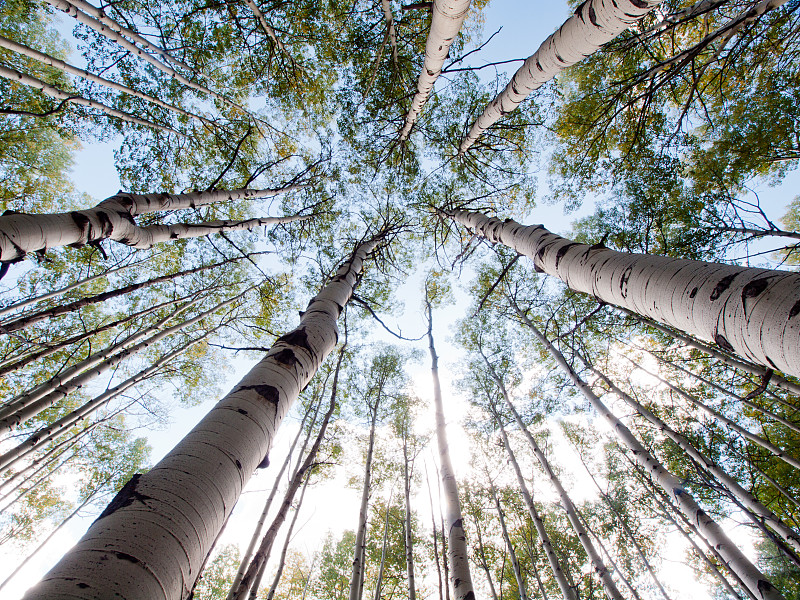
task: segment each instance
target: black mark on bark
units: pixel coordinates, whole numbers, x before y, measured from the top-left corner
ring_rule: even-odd
[[[241,391],[251,390],[256,392],[261,398],[272,404],[277,405],[280,399],[278,390],[274,386],[262,384],[258,384],[254,385],[250,385],[242,386],[238,389]]]
[[[717,284],[713,290],[710,296],[710,301],[714,301],[718,299],[730,286],[733,281],[738,275],[738,273],[734,273],[726,276],[721,280]]]
[[[310,352],[312,352],[311,348],[308,342],[308,337],[304,328],[300,327],[279,338],[276,342],[283,342],[289,345],[298,346]]]
[[[734,348],[723,335],[718,333],[714,335],[714,340],[718,346],[729,352],[735,352]]]
[[[557,269],[561,260],[569,250],[573,247],[579,245],[576,243],[568,243],[563,246],[557,251],[555,259],[555,268]]]
[[[272,358],[282,365],[288,368],[294,367],[298,361],[293,350],[287,348],[273,355]]]
[[[743,303],[748,298],[756,297],[765,291],[769,284],[771,277],[763,277],[752,281],[745,285],[741,294]]]
[[[142,474],[134,474],[128,482],[124,485],[102,513],[97,518],[98,521],[103,518],[110,515],[120,509],[128,506],[137,500],[144,503],[150,497],[135,491]]]
[[[699,290],[699,288],[698,287],[694,287],[691,292],[690,291],[689,297],[693,299],[697,294]]]
[[[793,306],[790,310],[788,319],[791,319],[795,317],[799,314],[800,314],[800,300],[798,300]]]

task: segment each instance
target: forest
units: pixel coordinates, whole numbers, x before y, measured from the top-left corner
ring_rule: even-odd
[[[792,189],[800,156],[800,0],[572,0],[565,4],[506,0],[116,0],[0,0],[0,426],[0,594],[3,598],[48,599],[559,600],[800,600],[800,199]],[[116,168],[113,177],[82,159],[93,146]],[[121,188],[90,196],[83,184],[117,179]]]

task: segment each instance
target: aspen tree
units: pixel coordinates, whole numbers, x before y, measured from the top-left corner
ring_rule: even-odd
[[[430,30],[426,43],[424,63],[418,79],[417,90],[412,100],[411,107],[406,115],[404,126],[400,134],[401,141],[407,138],[423,107],[431,93],[436,80],[441,72],[450,47],[461,28],[470,6],[470,0],[433,0],[433,13]]]
[[[438,357],[434,346],[432,312],[432,301],[437,299],[426,283],[425,300],[428,329],[427,333],[431,358],[431,366],[436,424],[436,433],[442,485],[444,492],[446,530],[443,526],[443,537],[446,537],[450,568],[450,578],[455,600],[474,600],[475,596],[471,577],[464,525],[455,473],[451,461],[446,432],[446,425],[438,369]]]
[[[468,134],[459,147],[459,154],[464,154],[474,143],[482,133],[506,114],[514,110],[531,93],[540,87],[564,69],[584,59],[641,19],[660,4],[663,0],[586,0],[576,9],[575,13],[530,56],[515,74],[504,90],[484,109],[483,113],[472,126]]]
[[[137,226],[133,219],[137,215],[196,207],[227,200],[268,197],[284,191],[296,190],[300,186],[288,186],[278,190],[246,190],[195,192],[186,194],[118,194],[105,200],[92,209],[45,215],[7,214],[0,217],[0,262],[13,262],[22,258],[28,253],[66,245],[84,245],[110,239],[137,248],[148,248],[154,244],[170,240],[210,235],[215,232],[240,230],[275,224],[306,220],[309,216],[268,217],[241,221],[211,221],[206,223],[188,224]]]
[[[688,521],[694,522],[702,533],[715,547],[754,595],[763,600],[781,600],[783,596],[729,538],[716,522],[702,510],[676,477],[666,470],[656,458],[652,456],[630,431],[607,407],[566,361],[563,356],[516,304],[513,299],[509,298],[521,321],[548,351],[563,371],[603,418],[607,421],[620,440],[631,453],[634,460],[650,473],[664,490],[677,505]]]
[[[614,251],[599,245],[579,244],[550,232],[540,225],[526,227],[510,219],[504,221],[478,213],[458,210],[444,213],[493,243],[500,242],[529,257],[536,269],[559,278],[575,291],[591,294],[601,301],[622,307],[718,345],[745,358],[796,376],[800,373],[800,274],[788,272]]]
[[[387,235],[386,231],[358,245],[331,280],[311,301],[297,328],[278,339],[267,354],[168,455],[144,475],[131,479],[73,549],[26,595],[26,599],[51,598],[67,594],[85,598],[107,598],[122,592],[128,598],[179,600],[189,594],[210,549],[249,477],[268,453],[277,428],[299,393],[337,342],[336,320],[349,300],[365,259]]]

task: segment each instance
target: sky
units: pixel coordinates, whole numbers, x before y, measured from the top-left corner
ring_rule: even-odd
[[[468,64],[475,66],[511,58],[523,58],[533,53],[541,42],[561,24],[571,11],[565,2],[521,2],[517,0],[492,0],[485,12],[484,39],[499,29],[497,34],[481,52],[469,58]],[[358,509],[358,491],[344,486],[340,478],[308,494],[307,506],[297,524],[300,528],[295,543],[309,552],[318,549],[323,532],[329,529],[338,534],[345,528],[355,528]],[[464,294],[459,294],[456,306],[435,315],[435,335],[442,360],[442,381],[449,423],[449,437],[457,471],[463,475],[470,467],[466,436],[460,434],[457,423],[465,414],[466,404],[454,389],[454,377],[458,370],[460,355],[451,338],[456,319],[464,314],[468,300]],[[98,201],[115,193],[121,187],[114,165],[113,151],[120,146],[121,137],[105,143],[84,144],[78,153],[72,172],[77,189],[87,193]],[[77,519],[8,586],[5,598],[12,600],[18,597],[52,565],[77,538],[92,520]],[[275,469],[260,470],[249,486],[219,544],[238,543],[243,548],[246,543],[246,525],[259,511],[265,495],[252,491],[268,489],[279,461],[274,459]],[[153,464],[206,413],[215,400],[211,399],[195,407],[176,409],[172,425],[168,430],[152,432],[149,439],[153,449],[152,458]],[[567,231],[572,220],[591,212],[593,206],[590,198],[578,213],[564,215],[560,207],[550,205],[542,201],[547,194],[546,177],[540,176],[537,208],[529,215],[528,222],[542,222],[555,231]],[[421,277],[411,277],[399,293],[406,306],[406,312],[401,321],[404,334],[413,338],[424,332],[424,318],[420,303]],[[774,210],[771,216],[779,217],[800,182],[800,177],[795,172],[782,188],[772,189],[765,186],[758,191]],[[427,353],[424,360],[409,369],[415,391],[429,406],[432,393]],[[685,586],[683,597],[703,598],[703,594],[692,581],[684,567],[675,564],[668,572],[674,588]],[[277,458],[284,454],[296,430],[296,425],[287,419],[271,454]],[[249,368],[253,361],[240,359],[222,389],[227,391]],[[13,562],[6,557],[0,566],[0,581],[4,578]],[[420,496],[421,520],[427,522],[426,498]],[[61,30],[66,36],[72,29],[71,20],[64,16]],[[576,472],[580,468],[575,457],[568,459],[568,470]],[[386,334],[379,334],[378,338],[389,343],[396,341]],[[79,55],[73,53],[73,62],[80,64]],[[679,547],[679,542],[669,537],[669,543]],[[316,502],[313,509],[314,500],[324,497],[325,502]],[[487,75],[493,76],[493,69],[486,69]],[[425,350],[424,341],[416,345]],[[423,421],[432,422],[432,414]]]

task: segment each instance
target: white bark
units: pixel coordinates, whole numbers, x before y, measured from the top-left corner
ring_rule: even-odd
[[[576,509],[570,498],[535,439],[525,425],[509,396],[504,393],[504,399],[514,418],[520,430],[524,435],[542,468],[558,495],[572,527],[589,558],[596,574],[603,584],[607,597],[613,600],[624,600],[616,586],[609,571],[590,539],[579,517]],[[564,597],[574,598],[574,591],[572,595]]]
[[[121,35],[113,28],[79,10],[71,3],[64,0],[44,0],[50,5],[74,18],[79,22],[89,27],[155,67],[159,70],[186,86],[209,95],[233,107],[247,115],[254,116],[252,112],[222,95],[206,87],[188,79],[170,67],[141,49]],[[167,56],[163,49],[157,48],[158,53],[163,56]],[[104,17],[107,23],[111,21],[108,17]],[[89,3],[83,3],[84,7]]]
[[[743,267],[650,255],[624,253],[597,246],[578,244],[550,232],[540,225],[525,227],[512,220],[503,221],[476,213],[453,211],[450,215],[458,222],[474,229],[490,241],[504,243],[532,259],[537,269],[561,279],[573,290],[590,294],[607,303],[623,307],[704,340],[712,340],[724,348],[757,363],[768,365],[792,375],[800,376],[800,273]]]
[[[664,0],[586,0],[564,24],[543,43],[535,53],[526,60],[503,91],[487,105],[483,113],[472,126],[469,133],[460,145],[459,154],[463,154],[479,138],[482,133],[506,114],[514,110],[529,95],[566,68],[579,62],[593,53],[644,17]]]
[[[294,60],[276,33],[274,29],[267,21],[265,16],[254,0],[245,0],[245,4],[250,8],[262,28],[278,49],[281,52],[285,54],[293,65],[295,64]]]
[[[29,397],[22,397],[13,412],[4,412],[0,420],[0,434],[8,432],[45,410],[63,398],[69,393],[82,386],[101,374],[109,370],[126,358],[189,326],[209,317],[219,310],[237,301],[253,288],[248,289],[234,297],[219,304],[181,323],[167,328],[132,346],[124,348],[90,369],[84,370],[78,375],[59,385],[51,392],[34,400]]]
[[[771,511],[714,462],[699,451],[684,437],[671,428],[662,420],[613,383],[607,376],[594,367],[590,367],[591,371],[608,385],[612,392],[623,400],[660,431],[670,439],[689,456],[700,464],[707,470],[739,500],[753,514],[747,513],[754,521],[758,521],[755,516],[760,517],[783,538],[786,543],[796,551],[800,551],[800,535],[789,528]]]
[[[654,457],[648,451],[622,422],[610,411],[600,399],[569,365],[561,354],[526,316],[520,309],[515,307],[521,319],[553,357],[559,366],[597,411],[608,423],[618,438],[630,452],[633,458],[659,485],[677,505],[686,519],[696,524],[700,532],[717,550],[755,596],[761,600],[783,600],[782,595],[728,537],[715,521],[705,512],[699,506],[677,478],[673,475]]]
[[[118,594],[128,600],[177,600],[187,596],[210,548],[250,476],[269,451],[278,426],[303,388],[335,345],[338,335],[336,320],[350,298],[364,260],[380,239],[376,238],[359,246],[310,304],[296,329],[278,339],[268,353],[218,405],[161,461],[146,474],[131,480],[82,538],[40,582],[26,594],[26,599],[81,598],[108,599]]]
[[[186,135],[171,128],[148,121],[108,106],[102,103],[79,96],[73,93],[64,91],[39,79],[19,72],[6,66],[0,65],[0,76],[10,80],[39,90],[45,95],[55,99],[62,100],[75,104],[97,109],[109,115],[131,123],[178,135],[182,137]]]
[[[191,237],[235,229],[247,229],[263,225],[301,220],[309,217],[273,217],[243,221],[217,221],[199,225],[183,225],[138,227],[133,220],[133,216],[161,211],[170,211],[206,205],[222,201],[266,197],[285,191],[297,189],[302,186],[290,186],[277,190],[253,190],[245,189],[229,191],[219,190],[181,194],[156,193],[152,194],[133,194],[121,193],[104,200],[92,209],[62,213],[32,215],[17,213],[0,216],[0,261],[5,262],[19,260],[30,252],[66,245],[83,245],[105,239],[110,239],[136,247],[146,248],[154,243],[180,237]]]
[[[393,62],[397,68],[398,63],[398,56],[396,32],[395,23],[393,17],[390,0],[381,0],[382,8],[387,26],[387,34],[392,50]]]
[[[404,461],[403,465],[404,487],[405,515],[404,524],[406,568],[409,600],[417,600],[416,591],[413,543],[412,514],[410,495],[411,480],[409,470],[408,444],[409,424],[410,423],[406,422],[403,441],[403,453]]]
[[[72,426],[93,413],[119,395],[138,383],[154,374],[166,364],[187,350],[207,337],[213,331],[210,331],[197,338],[193,339],[174,350],[164,355],[150,366],[144,369],[117,385],[109,389],[56,421],[37,430],[22,442],[0,456],[0,473],[12,468],[21,459],[57,438]]]
[[[561,591],[564,600],[577,600],[575,592],[569,585],[554,549],[548,533],[545,530],[542,518],[536,509],[519,465],[511,448],[505,429],[496,414],[495,416],[504,446],[514,469],[520,490],[541,544],[550,565],[552,573]],[[506,391],[502,390],[504,395]]]
[[[763,448],[796,469],[800,470],[800,461],[769,441],[751,432],[713,408],[707,405],[691,394],[658,375],[639,365],[628,357],[624,357],[638,369],[656,379],[678,395],[707,414],[715,420],[743,437],[749,441]]]
[[[528,600],[528,595],[526,590],[524,581],[521,574],[519,562],[515,550],[508,533],[503,510],[493,484],[490,489],[492,494],[501,527],[502,536],[504,540],[511,560],[512,568],[517,584],[519,600]]]
[[[16,52],[70,74],[118,91],[134,96],[161,107],[197,120],[206,125],[214,125],[209,119],[190,112],[111,80],[100,77],[82,69],[69,64],[59,59],[4,37],[0,35],[0,46]]]
[[[470,0],[434,0],[430,32],[427,38],[424,62],[418,79],[417,90],[406,118],[404,126],[400,134],[401,141],[407,138],[422,109],[433,89],[434,84],[440,73],[450,47],[459,32],[469,10]]]
[[[445,507],[445,534],[447,538],[447,553],[450,565],[450,578],[455,600],[475,600],[469,564],[468,551],[458,490],[458,486],[450,456],[438,369],[438,357],[435,350],[432,332],[432,310],[429,302],[427,306],[429,351],[431,356],[431,366],[435,411],[437,444],[439,456],[441,480]]]

